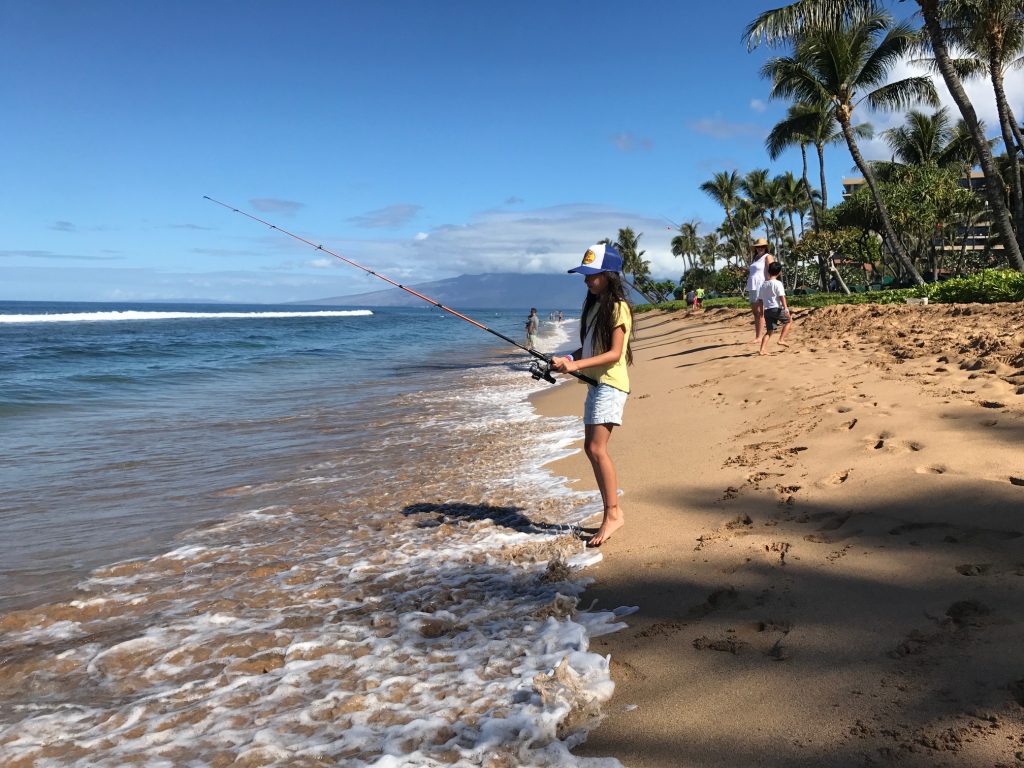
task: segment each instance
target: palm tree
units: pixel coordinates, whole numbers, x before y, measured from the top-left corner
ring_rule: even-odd
[[[1001,192],[992,181],[998,177],[993,155],[973,106],[966,93],[947,45],[940,12],[940,0],[915,0],[923,17],[925,32],[935,59],[935,66],[941,74],[967,126],[977,153],[977,162],[989,183],[984,186],[991,213],[991,217],[1011,263],[1019,270],[1024,271],[1024,263]],[[879,6],[877,0],[798,0],[789,5],[763,13],[746,28],[745,35],[749,48],[763,42],[774,44],[795,39],[809,30],[826,28],[874,14]],[[942,7],[952,7],[957,0],[942,0]],[[1020,142],[1020,129],[1014,132]]]
[[[813,189],[808,180],[807,145],[813,141],[809,120],[810,116],[819,110],[814,106],[796,103],[791,105],[787,111],[787,116],[773,127],[765,143],[766,150],[771,160],[776,160],[786,148],[798,145],[801,153],[802,169],[801,177],[807,200],[810,206],[813,224],[816,230],[819,226],[817,210],[815,206]]]
[[[1024,235],[1024,191],[1017,151],[1024,146],[1024,141],[1005,93],[1004,78],[1006,71],[1020,62],[1015,60],[1024,52],[1024,15],[1019,0],[946,0],[940,8],[945,37],[968,55],[953,62],[958,75],[964,80],[988,76],[993,88],[1003,141],[1008,154],[1009,180],[1018,240]]]
[[[740,188],[746,195],[746,205],[750,207],[760,219],[765,231],[765,236],[771,243],[771,236],[769,219],[770,199],[768,169],[755,169],[746,173],[740,183]]]
[[[1007,209],[1001,193],[994,181],[998,176],[993,156],[973,106],[965,91],[946,43],[946,36],[941,24],[938,0],[917,0],[935,59],[935,65],[939,70],[970,131],[978,156],[978,160],[987,181],[985,190],[994,222],[1005,250],[1016,269],[1024,272],[1024,259],[1014,234]]]
[[[696,266],[696,260],[699,249],[699,236],[697,231],[699,223],[695,218],[678,226],[679,234],[673,237],[671,244],[671,251],[675,257],[683,257],[687,272]]]
[[[720,254],[720,242],[718,234],[714,233],[710,233],[700,238],[698,243],[699,251],[699,260],[700,266],[707,269],[714,270],[716,262]]]
[[[782,214],[788,217],[790,231],[795,240],[797,233],[795,225],[794,214],[800,214],[800,235],[803,235],[803,216],[809,206],[813,206],[813,196],[809,199],[806,194],[805,182],[799,181],[791,172],[787,172],[782,175],[776,177],[775,181],[779,188],[779,209]]]
[[[946,154],[947,148],[952,140],[953,130],[947,109],[943,106],[930,115],[918,110],[910,110],[906,116],[904,125],[883,131],[883,137],[894,153],[894,159],[906,165],[921,165],[931,162],[941,166],[952,164]]]
[[[856,107],[864,101],[876,110],[902,108],[920,100],[937,106],[938,98],[933,84],[928,77],[912,77],[883,85],[889,70],[916,42],[915,32],[906,24],[894,24],[888,13],[877,12],[835,21],[830,25],[810,29],[797,39],[794,56],[773,58],[764,65],[761,73],[772,80],[771,97],[793,97],[804,103],[829,102],[855,162],[863,174],[878,210],[884,236],[906,273],[918,284],[925,284],[895,233],[872,169],[860,152],[853,129],[852,116]]]
[[[724,208],[731,232],[727,237],[735,237],[736,233],[732,211],[739,204],[740,198],[739,192],[740,188],[740,182],[737,172],[734,170],[715,173],[712,179],[701,184],[700,189]],[[736,253],[746,253],[750,249],[745,247],[742,251]]]
[[[735,234],[727,238],[733,245],[734,251],[742,256],[742,263],[745,268],[749,265],[752,254],[751,244],[752,234],[763,222],[761,211],[748,200],[742,199],[733,214]],[[737,266],[741,263],[740,259],[737,259]]]
[[[632,228],[619,228],[616,244],[623,261],[623,273],[632,275],[633,279],[631,283],[627,278],[627,283],[643,296],[650,303],[656,305],[659,301],[648,288],[650,269],[650,263],[643,259],[644,250],[638,250],[639,239],[643,233],[635,234]]]

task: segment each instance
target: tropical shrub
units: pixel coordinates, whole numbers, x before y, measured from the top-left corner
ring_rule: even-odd
[[[966,277],[952,279],[930,286],[929,300],[944,303],[972,303],[1015,302],[1024,301],[1024,273],[1013,270],[988,269]]]

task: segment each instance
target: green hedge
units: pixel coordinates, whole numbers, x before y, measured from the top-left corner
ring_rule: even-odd
[[[820,293],[787,297],[790,305],[796,307],[818,307],[842,304],[903,304],[907,298],[928,298],[931,303],[976,303],[1019,302],[1024,301],[1024,273],[1011,270],[994,270],[990,269],[962,278],[954,278],[943,282],[902,289],[891,289],[846,295],[840,292],[832,293]],[[704,306],[708,308],[717,307],[746,308],[750,305],[744,297],[729,297],[704,300]],[[686,309],[686,304],[682,301],[660,303],[656,308],[671,311]],[[641,313],[655,309],[651,304],[641,304],[634,307],[634,312]]]

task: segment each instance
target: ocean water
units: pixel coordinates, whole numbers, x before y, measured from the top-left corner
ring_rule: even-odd
[[[617,629],[625,612],[587,612],[576,606],[588,566],[601,556],[584,550],[574,528],[601,507],[594,494],[578,492],[544,466],[570,451],[582,428],[578,418],[541,419],[526,398],[545,384],[529,377],[527,355],[434,308],[341,311],[334,308],[0,303],[0,662],[0,763],[16,765],[288,765],[415,766],[618,765],[617,761],[577,759],[567,750],[595,725],[612,688],[606,659],[587,651],[590,637]],[[487,311],[467,314],[513,338],[520,338],[525,314]],[[578,324],[543,322],[542,349],[569,348]]]

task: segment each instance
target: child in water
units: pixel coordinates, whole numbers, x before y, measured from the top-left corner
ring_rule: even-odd
[[[621,276],[622,258],[613,245],[597,244],[587,250],[580,265],[568,272],[583,274],[588,291],[582,310],[580,332],[581,348],[566,357],[552,357],[552,367],[559,372],[578,372],[597,381],[597,385],[589,385],[584,411],[585,435],[584,449],[591,463],[603,503],[603,517],[600,527],[588,542],[588,546],[598,547],[624,524],[624,516],[618,505],[618,490],[616,472],[607,448],[614,427],[621,424],[624,405],[629,391],[628,365],[633,364],[629,341],[632,324],[632,313]]]

